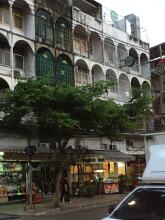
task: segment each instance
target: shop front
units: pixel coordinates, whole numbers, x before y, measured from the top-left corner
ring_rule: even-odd
[[[28,184],[28,167],[29,159],[27,155],[21,150],[9,150],[4,152],[0,152],[1,156],[0,157],[0,203],[25,200],[26,198],[26,188]],[[54,193],[55,189],[55,182],[57,171],[56,163],[55,160],[55,156],[51,153],[36,153],[32,158],[31,164],[32,168],[32,182],[34,182],[39,192],[41,192],[43,197]]]
[[[104,193],[108,194],[109,193],[116,193],[120,191],[121,176],[125,176],[127,173],[127,162],[130,161],[134,161],[135,159],[135,157],[131,155],[123,153],[119,151],[104,151],[103,153],[105,161],[104,162],[104,171],[105,169],[104,176]]]
[[[99,182],[101,184],[103,180],[104,176],[103,165],[104,158],[102,156],[100,157],[96,157],[92,154],[85,157],[82,161],[78,161],[70,166],[70,183],[73,195],[78,195],[81,189],[79,188],[83,188],[85,191],[85,187],[91,186],[91,185],[95,187],[96,193],[99,193],[99,190],[97,186]]]
[[[95,154],[92,154],[85,157],[82,162],[76,163],[70,167],[70,181],[72,186],[72,190],[73,194],[77,194],[77,191],[79,187],[83,185],[85,186],[90,184],[95,186],[95,191],[97,194],[104,193],[115,193],[119,192],[119,179],[120,175],[125,175],[126,173],[126,166],[127,162],[135,159],[133,156],[125,154],[121,152],[117,151],[95,151]]]
[[[26,177],[25,173],[26,168],[26,164],[25,162],[21,163],[16,161],[0,161],[0,203],[16,200],[20,200],[25,199],[25,191]]]

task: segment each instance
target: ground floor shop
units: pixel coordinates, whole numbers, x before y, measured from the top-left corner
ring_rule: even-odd
[[[8,202],[13,201],[25,200],[26,198],[27,187],[28,185],[29,159],[25,153],[20,150],[19,152],[14,151],[10,152],[1,152],[2,156],[0,156],[0,203]],[[32,177],[32,181],[35,185],[38,190],[42,195],[43,197],[55,193],[55,185],[56,177],[58,172],[58,168],[54,159],[50,153],[37,153],[33,158],[31,162]]]
[[[70,185],[70,189],[71,194],[76,195],[81,191],[83,196],[83,193],[90,194],[92,189],[94,189],[95,194],[108,193],[115,193],[119,191],[119,181],[120,175],[125,175],[127,171],[128,165],[131,166],[131,163],[135,163],[134,158],[116,151],[117,152],[104,152],[104,154],[96,153],[87,155],[80,160],[68,166],[65,170],[63,175],[67,178]],[[27,155],[21,151],[17,152],[13,151],[11,152],[4,152],[3,156],[0,156],[0,202],[9,202],[11,201],[22,200],[26,198],[26,190],[28,179],[29,159]],[[39,191],[42,195],[44,197],[51,195],[55,192],[55,188],[56,180],[58,173],[58,167],[54,153],[36,153],[31,162],[32,172],[32,181],[36,186]]]
[[[85,158],[84,158],[82,162],[77,163],[70,166],[70,181],[72,189],[72,194],[77,194],[80,186],[81,187],[83,185],[87,186],[92,185],[95,187],[95,192],[99,194],[102,193],[114,193],[119,192],[119,181],[120,175],[124,175],[126,174],[127,166],[127,162],[136,159],[132,156],[131,156],[117,152],[105,152],[105,154],[101,155],[89,155]]]

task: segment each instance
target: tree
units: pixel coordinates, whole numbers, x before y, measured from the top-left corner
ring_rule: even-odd
[[[2,114],[1,120],[1,124],[10,128],[16,128],[19,130],[25,130],[30,145],[30,138],[36,136],[42,140],[50,138],[51,139],[52,147],[58,149],[57,155],[60,160],[58,167],[58,174],[56,183],[55,200],[55,205],[58,205],[59,199],[59,187],[60,181],[67,159],[68,148],[67,147],[68,142],[75,134],[88,133],[94,132],[92,133],[98,134],[103,133],[102,128],[102,115],[105,115],[104,110],[106,102],[101,97],[107,90],[111,86],[111,82],[99,82],[92,85],[91,84],[86,86],[78,87],[59,85],[53,86],[46,79],[34,80],[30,79],[18,83],[14,90],[9,92],[3,99],[0,110]],[[115,107],[115,103],[111,101],[111,105]]]
[[[107,102],[105,102],[104,115],[105,116],[102,120],[102,128],[103,136],[107,137],[110,141],[110,142],[112,146],[113,141],[121,141],[124,137],[124,133],[129,130],[130,130],[130,122],[129,117],[124,107],[115,103],[110,100]]]
[[[125,109],[126,113],[129,117],[130,125],[130,130],[133,131],[142,131],[142,130],[146,132],[147,131],[149,127],[149,123],[151,122],[152,114],[152,100],[151,96],[144,94],[142,89],[135,89],[132,98],[123,106]]]

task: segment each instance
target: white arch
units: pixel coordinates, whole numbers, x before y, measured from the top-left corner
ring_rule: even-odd
[[[22,37],[18,36],[14,36],[13,43],[13,48],[16,44],[17,43],[20,41],[22,41],[28,44],[28,45],[31,49],[34,55],[35,53],[35,47],[33,42],[32,41]]]
[[[75,64],[74,72],[75,76],[75,84],[78,85],[88,84],[90,82],[89,69],[87,63],[82,59],[78,59],[76,63]]]
[[[100,66],[101,65],[96,64],[94,66],[93,64],[92,71],[92,81],[95,82],[103,80],[105,80],[105,78],[103,70]]]
[[[0,30],[0,34],[5,38],[8,43],[9,47],[10,46],[10,42],[8,38],[7,32],[6,32],[2,30]]]
[[[32,0],[20,0],[26,3],[28,5],[31,12],[32,14],[34,10],[34,1]],[[13,1],[9,0],[7,1],[11,2],[10,1],[14,4],[17,0],[11,0]]]
[[[126,74],[122,73],[121,73],[119,77],[119,93],[120,99],[122,102],[126,102],[130,99],[131,95],[131,91],[130,84],[129,80]]]
[[[0,77],[0,79],[4,80],[7,84],[10,90],[12,90],[12,84],[11,77],[10,76],[6,76],[2,75],[1,74],[0,72],[0,76],[1,75]]]

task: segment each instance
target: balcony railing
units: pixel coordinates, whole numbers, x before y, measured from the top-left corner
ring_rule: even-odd
[[[10,51],[4,50],[0,50],[0,65],[6,66],[9,67],[10,65]],[[24,56],[17,54],[14,53],[14,65],[15,69],[24,70]]]

